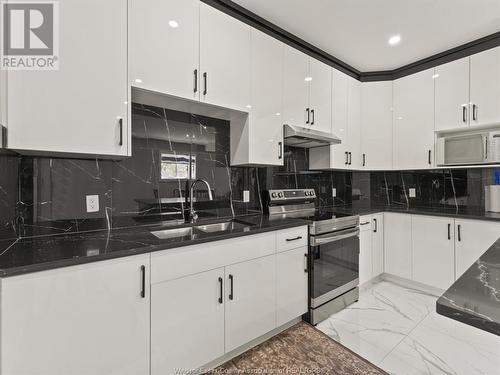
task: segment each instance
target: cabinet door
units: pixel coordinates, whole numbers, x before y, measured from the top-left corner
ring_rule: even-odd
[[[129,26],[131,85],[137,87],[190,99],[198,100],[199,94],[199,0],[131,0],[130,5],[130,22]]]
[[[372,265],[373,261],[372,256],[372,241],[371,220],[371,216],[365,216],[360,218],[360,234],[359,239],[360,243],[359,264],[359,284],[362,285],[368,281],[372,279],[373,273],[373,269]]]
[[[238,20],[204,3],[200,3],[200,45],[201,101],[219,106],[249,112],[250,100],[251,27]]]
[[[500,46],[471,56],[470,59],[470,97],[471,107],[476,106],[475,108],[471,108],[471,125],[475,125],[492,124],[500,122]]]
[[[413,280],[424,284],[444,290],[450,287],[454,280],[454,220],[449,218],[442,218],[414,215],[412,217],[412,256]]]
[[[377,214],[373,215],[372,222],[372,249],[373,277],[376,277],[384,273],[384,214]]]
[[[421,169],[433,167],[434,152],[434,81],[432,77],[435,72],[431,69],[408,76],[394,81],[394,169]]]
[[[412,278],[411,257],[412,238],[411,235],[411,215],[390,213],[384,213],[384,239],[385,243],[384,256],[384,268],[386,273],[408,279]]]
[[[392,81],[384,82],[370,82],[362,83],[361,111],[361,167],[371,170],[390,170],[392,167],[392,133],[393,129],[392,124],[393,119],[392,110]]]
[[[150,293],[146,283],[145,298],[141,296],[142,284],[141,266],[145,266],[145,281],[149,281],[149,255],[132,257],[40,272],[2,280],[1,313],[2,356],[1,373],[11,375],[38,374],[103,374],[149,374]]]
[[[348,112],[348,117],[349,157],[349,169],[358,169],[362,166],[361,143],[361,82],[349,76]]]
[[[441,130],[463,128],[467,127],[469,122],[468,104],[469,102],[469,57],[465,58],[441,65],[435,68],[435,130]]]
[[[277,296],[277,326],[280,326],[298,317],[307,312],[308,306],[308,286],[307,259],[308,247],[301,247],[296,249],[283,252],[277,254],[276,276],[277,288],[276,292]]]
[[[224,351],[224,300],[223,287],[224,269],[220,268],[174,280],[152,285],[151,302],[151,375],[173,374],[180,369],[196,369],[223,355]]]
[[[8,85],[8,106],[7,110],[8,148],[19,150],[105,155],[128,155],[130,151],[129,145],[128,106],[127,31],[127,0],[111,0],[103,2],[98,0],[66,0],[59,3],[59,25],[61,32],[59,36],[59,70],[51,71],[16,71],[12,70],[7,73]],[[120,146],[120,119],[122,123],[122,143]]]
[[[338,169],[348,169],[346,154],[350,148],[349,142],[348,113],[349,85],[350,77],[343,73],[334,69],[333,70],[332,105],[332,132],[341,139],[341,144],[331,146],[331,167]]]
[[[247,161],[249,164],[272,165],[283,165],[283,127],[281,114],[282,110],[283,70],[283,43],[255,29],[252,29],[251,100],[251,107],[249,117],[249,135],[251,160]]]
[[[311,120],[308,126],[313,129],[330,133],[332,129],[332,68],[329,66],[315,59],[310,58],[310,78],[312,79],[310,82],[310,97],[309,104],[311,111]]]
[[[225,345],[226,353],[276,328],[276,255],[265,257],[225,267],[226,285]]]
[[[309,105],[309,57],[305,54],[289,46],[284,46],[284,69],[283,92],[283,123],[298,126],[305,126],[307,119],[306,109]]]
[[[455,219],[456,228],[455,267],[455,277],[458,279],[473,263],[477,261],[500,236],[500,223],[476,220]]]

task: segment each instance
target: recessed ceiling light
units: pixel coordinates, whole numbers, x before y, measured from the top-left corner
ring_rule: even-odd
[[[249,104],[245,106],[247,107],[245,108],[251,109],[252,107],[253,106]]]
[[[142,83],[143,82],[142,79],[135,79],[135,82],[138,83]]]
[[[440,75],[437,73],[431,76],[433,77],[431,78],[435,79],[439,77]]]
[[[276,116],[280,116],[281,114],[282,113],[278,112],[277,111]]]
[[[312,77],[308,76],[309,77],[305,77],[305,81],[308,82],[312,81]]]
[[[394,35],[390,37],[388,41],[389,45],[393,45],[392,46],[399,44],[401,41],[401,36],[399,35]]]
[[[170,20],[168,23],[171,28],[177,28],[179,26],[178,22],[174,20]]]

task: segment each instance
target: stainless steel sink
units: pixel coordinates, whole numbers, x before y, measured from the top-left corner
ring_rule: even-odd
[[[242,222],[235,220],[228,220],[220,222],[190,227],[175,228],[153,231],[150,233],[160,239],[169,239],[182,237],[195,235],[196,232],[209,233],[213,233],[248,228],[255,224],[250,223]]]
[[[197,230],[206,233],[210,233],[217,232],[226,231],[245,228],[250,226],[251,225],[247,224],[240,223],[236,221],[224,221],[226,222],[215,223],[213,224],[201,225],[194,227],[196,231]]]
[[[182,228],[178,228],[154,231],[150,233],[160,239],[168,239],[187,236],[191,236],[193,232],[193,228],[191,227],[184,227]]]

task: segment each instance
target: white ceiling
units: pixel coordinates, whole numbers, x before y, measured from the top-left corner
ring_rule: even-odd
[[[232,0],[238,4],[358,69],[363,72],[382,70],[391,70],[493,33],[500,31],[500,0]],[[400,44],[392,47],[388,45],[388,38],[395,34],[401,34],[402,40]]]

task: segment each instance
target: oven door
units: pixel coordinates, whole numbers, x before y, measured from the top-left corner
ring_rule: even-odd
[[[345,230],[318,236],[311,236],[310,241],[310,293],[311,307],[315,308],[356,287],[359,283],[359,228],[353,228]]]

